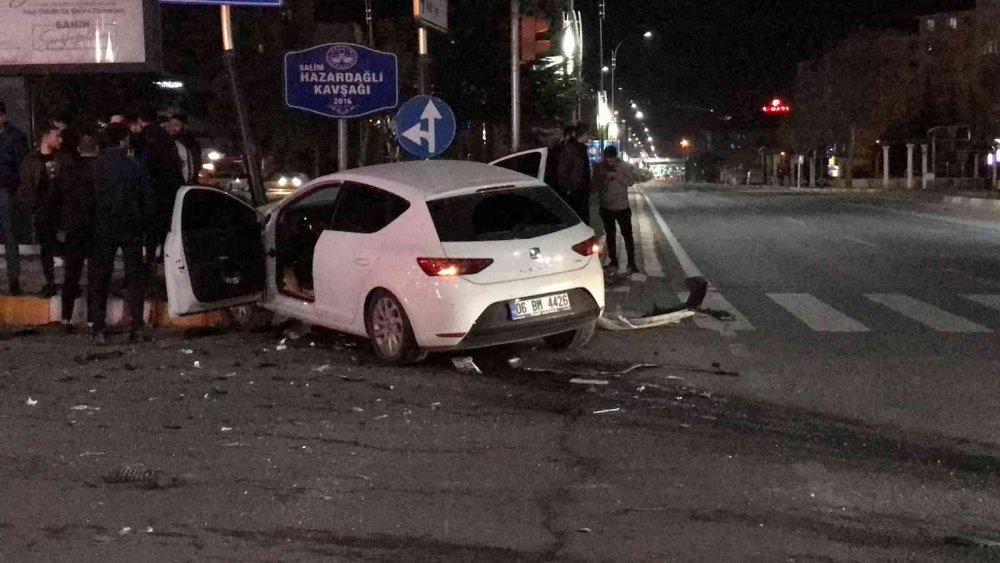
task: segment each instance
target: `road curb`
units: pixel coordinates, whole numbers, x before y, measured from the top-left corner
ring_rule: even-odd
[[[947,196],[943,198],[943,203],[951,205],[958,205],[983,209],[987,209],[995,211],[1000,211],[1000,199],[979,198],[963,196]]]
[[[0,327],[15,327],[38,326],[61,321],[61,297],[57,296],[48,299],[39,297],[2,295],[0,299]],[[145,322],[155,328],[180,328],[184,329],[226,326],[230,322],[224,311],[217,311],[176,318],[170,317],[166,302],[148,300],[145,304]],[[125,301],[120,298],[110,298],[108,304],[107,322],[109,326],[122,326],[128,324]],[[73,317],[73,324],[86,325],[86,300],[82,298],[76,301]]]

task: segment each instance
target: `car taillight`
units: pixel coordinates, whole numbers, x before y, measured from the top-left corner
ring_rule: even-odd
[[[588,256],[597,255],[600,253],[601,249],[600,243],[596,237],[592,237],[573,246],[572,249],[579,254],[583,256]]]
[[[460,259],[438,258],[418,258],[417,261],[422,270],[429,276],[434,277],[446,277],[477,274],[482,271],[493,263],[493,259]]]

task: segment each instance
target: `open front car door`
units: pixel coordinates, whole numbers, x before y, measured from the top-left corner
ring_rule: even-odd
[[[256,302],[263,296],[266,281],[263,243],[261,233],[261,217],[256,210],[240,200],[220,190],[200,187],[184,187],[178,192],[175,202],[170,231],[165,242],[164,263],[170,315],[180,316]]]

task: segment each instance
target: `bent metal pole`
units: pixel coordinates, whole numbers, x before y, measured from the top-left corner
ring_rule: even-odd
[[[250,182],[252,200],[255,206],[265,205],[266,201],[263,185],[259,151],[252,132],[247,111],[238,80],[238,71],[232,29],[232,23],[229,5],[222,5],[220,9],[223,50],[223,60],[229,80],[242,138],[245,160]]]

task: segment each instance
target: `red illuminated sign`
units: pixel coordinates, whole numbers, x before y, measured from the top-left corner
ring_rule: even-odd
[[[766,106],[762,107],[762,111],[766,114],[787,114],[791,112],[791,108],[781,98],[775,98]]]

